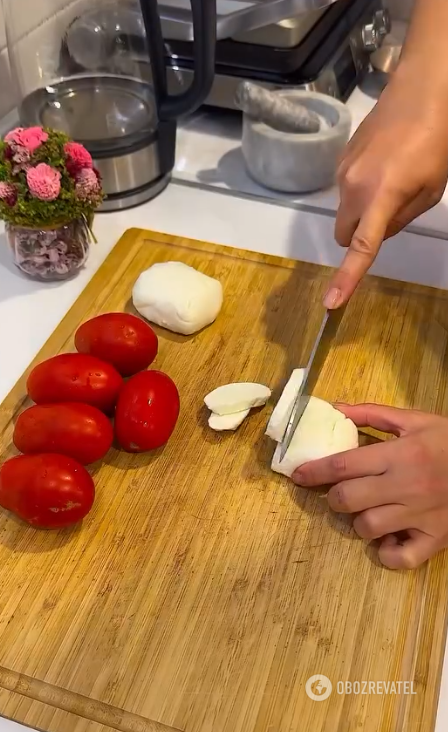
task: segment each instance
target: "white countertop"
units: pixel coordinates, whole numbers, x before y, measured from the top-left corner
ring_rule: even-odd
[[[193,170],[206,163],[210,175],[217,176],[220,158],[216,153],[221,142],[208,131],[198,134],[196,120],[191,130],[188,125],[180,133],[176,177],[184,179],[184,184],[172,183],[166,191],[152,202],[130,211],[98,216],[95,225],[98,244],[92,248],[86,268],[72,281],[51,285],[36,284],[22,276],[11,262],[3,232],[0,227],[0,341],[3,355],[0,359],[0,401],[3,399],[55,328],[124,231],[131,227],[140,227],[219,243],[329,265],[337,265],[343,255],[333,240],[334,214],[338,200],[334,192],[325,192],[313,200],[288,202],[256,200],[254,190],[245,193],[247,197],[238,196],[239,182],[232,191],[232,174],[220,191],[214,184],[206,190],[198,189]],[[448,289],[448,247],[446,242],[433,236],[423,237],[407,232],[396,237],[384,246],[372,271],[379,275]],[[445,660],[436,732],[444,732],[448,727],[448,664]],[[445,204],[441,205],[438,216],[424,223],[427,229],[448,232],[448,213],[445,220]],[[18,732],[25,728],[0,718],[0,732]],[[365,98],[361,95],[361,104],[352,108],[360,118],[365,110]],[[233,137],[233,148],[238,147],[238,141]],[[221,140],[232,139],[224,135]]]

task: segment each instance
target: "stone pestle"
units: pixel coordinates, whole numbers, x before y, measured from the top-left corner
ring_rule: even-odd
[[[322,124],[318,115],[301,104],[291,102],[284,97],[248,81],[243,81],[238,86],[235,97],[235,103],[238,108],[250,117],[280,132],[291,133],[318,133]]]

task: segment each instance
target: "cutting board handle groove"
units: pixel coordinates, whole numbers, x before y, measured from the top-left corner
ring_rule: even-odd
[[[123,732],[180,732],[180,730],[147,719],[143,717],[109,705],[74,692],[69,691],[22,674],[0,667],[0,687],[4,689],[21,695],[84,718]]]

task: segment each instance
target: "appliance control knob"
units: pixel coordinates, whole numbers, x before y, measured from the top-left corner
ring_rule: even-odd
[[[390,14],[386,9],[382,9],[375,12],[371,22],[365,25],[362,30],[362,38],[364,49],[372,53],[381,47],[384,37],[390,33],[391,25]]]
[[[391,32],[392,27],[390,13],[387,9],[380,9],[375,14],[375,19],[377,26],[378,32],[381,38],[382,39]]]

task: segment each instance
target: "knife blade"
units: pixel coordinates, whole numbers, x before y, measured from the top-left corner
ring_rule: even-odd
[[[345,306],[334,310],[326,310],[321,324],[308,361],[302,383],[293,405],[290,416],[281,445],[280,456],[280,462],[284,458],[296,429],[309,401],[312,392],[317,382],[320,372],[332,345],[344,313],[345,311]],[[304,393],[306,387],[306,396]]]

